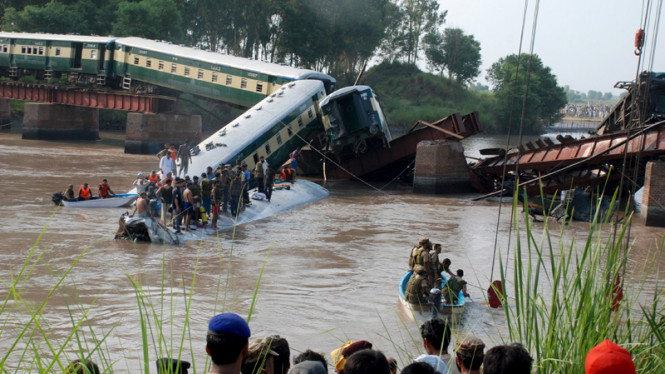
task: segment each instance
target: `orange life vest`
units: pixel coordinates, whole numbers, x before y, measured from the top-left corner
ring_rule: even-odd
[[[99,186],[99,192],[100,196],[105,197],[109,195],[109,191],[110,187],[108,184],[100,183]]]
[[[78,193],[80,198],[86,199],[90,199],[92,196],[91,192],[89,188],[84,188],[84,186],[80,186]]]
[[[159,182],[159,175],[157,174],[150,174],[148,178],[150,182],[155,183]]]

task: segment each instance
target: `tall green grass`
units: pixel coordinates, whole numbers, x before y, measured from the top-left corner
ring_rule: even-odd
[[[638,373],[665,373],[665,317],[658,289],[647,299],[643,298],[645,281],[640,279],[639,272],[643,270],[647,273],[655,269],[642,269],[635,272],[627,271],[630,248],[626,241],[632,217],[626,211],[626,219],[620,223],[612,222],[610,215],[601,216],[597,210],[585,240],[579,246],[575,239],[568,241],[554,239],[563,236],[570,221],[563,225],[559,236],[550,232],[548,224],[544,224],[540,238],[526,211],[521,221],[517,208],[518,204],[516,197],[513,205],[514,229],[517,234],[512,263],[500,262],[501,279],[504,285],[503,306],[509,332],[508,341],[522,343],[534,358],[534,373],[584,373],[585,358],[588,351],[606,338],[627,349],[633,356]],[[624,297],[616,311],[612,309],[616,278],[622,279]]]

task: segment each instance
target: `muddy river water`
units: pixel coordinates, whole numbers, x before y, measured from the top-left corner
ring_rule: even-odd
[[[266,219],[221,232],[219,236],[177,247],[141,244],[112,239],[122,209],[87,210],[55,207],[49,196],[72,183],[76,188],[86,181],[94,187],[105,177],[117,193],[127,191],[137,173],[158,167],[156,156],[123,154],[123,148],[111,142],[71,143],[21,140],[19,133],[0,133],[0,300],[4,301],[10,293],[8,286],[21,272],[20,300],[8,302],[0,318],[0,356],[4,356],[30,319],[27,308],[36,308],[47,299],[39,322],[49,339],[72,358],[79,349],[76,339],[66,342],[75,322],[87,311],[87,321],[80,334],[91,342],[108,334],[102,348],[105,358],[93,356],[96,361],[108,361],[116,372],[135,372],[141,369],[142,351],[139,306],[131,279],[140,284],[147,297],[143,306],[161,316],[164,333],[174,340],[166,344],[166,349],[178,350],[189,303],[189,325],[181,352],[184,359],[197,361],[197,372],[203,372],[205,335],[209,318],[220,311],[233,311],[247,317],[256,294],[250,323],[253,338],[278,334],[288,339],[294,355],[309,348],[328,353],[346,340],[366,339],[405,365],[410,355],[422,351],[417,325],[398,309],[397,284],[406,269],[409,250],[423,236],[443,245],[442,257],[451,257],[454,269],[464,268],[472,297],[462,322],[457,327],[457,334],[475,333],[491,345],[499,344],[506,324],[501,311],[489,311],[482,296],[489,283],[495,239],[503,252],[507,248],[510,216],[509,206],[504,204],[496,236],[498,201],[470,201],[475,194],[447,196],[413,195],[407,186],[394,184],[379,192],[357,182],[330,182],[325,185],[331,192],[330,198]],[[636,246],[630,258],[631,273],[647,278],[647,285],[654,286],[665,279],[653,270],[645,274],[640,270],[663,239],[664,230],[636,224],[630,232]],[[585,237],[589,224],[575,222],[563,238]],[[14,368],[29,341],[25,336],[5,364]],[[492,144],[496,139],[484,136],[464,143],[470,151]],[[48,294],[65,271],[78,260],[53,296]],[[156,358],[155,344],[149,336],[151,361]],[[43,339],[35,338],[36,344],[44,349]],[[663,267],[662,254],[654,263]],[[561,227],[554,221],[554,233]],[[31,252],[33,257],[23,266]]]

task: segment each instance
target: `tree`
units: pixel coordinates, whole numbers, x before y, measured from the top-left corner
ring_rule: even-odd
[[[138,2],[125,1],[119,4],[116,13],[116,18],[113,24],[113,33],[118,36],[135,36],[159,40],[166,40],[175,43],[180,43],[184,39],[182,16],[178,7],[174,0],[142,0]]]
[[[488,70],[488,80],[492,83],[497,105],[494,109],[495,118],[499,121],[498,128],[505,131],[512,126],[519,124],[522,111],[524,94],[526,87],[526,74],[529,61],[529,55],[522,55],[519,59],[519,73],[515,79],[518,63],[518,56],[513,54],[498,60]],[[540,133],[544,124],[551,124],[560,117],[559,110],[566,105],[566,96],[562,87],[557,86],[557,81],[550,68],[544,65],[538,55],[533,55],[531,65],[525,116],[524,133]],[[512,108],[512,123],[509,121]]]
[[[424,37],[423,42],[425,46],[425,53],[428,63],[433,70],[438,71],[442,74],[444,70],[447,70],[449,78],[455,79],[461,83],[466,83],[476,77],[480,73],[479,68],[481,63],[480,46],[479,42],[475,40],[472,35],[465,35],[461,29],[453,28],[447,28],[442,34],[436,30],[431,31]]]
[[[86,21],[80,13],[74,12],[74,7],[56,1],[52,1],[43,6],[31,5],[26,6],[20,11],[15,8],[7,8],[5,10],[2,22],[2,29],[8,31],[39,32],[44,32],[62,34],[77,32],[85,34],[89,32]]]

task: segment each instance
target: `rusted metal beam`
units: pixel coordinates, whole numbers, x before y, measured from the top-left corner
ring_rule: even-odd
[[[72,87],[9,81],[1,81],[0,86],[0,98],[56,104],[105,109],[109,109],[149,113],[158,113],[160,108],[169,106],[177,100],[173,97],[131,94],[123,91],[112,91],[90,88],[83,89]]]

